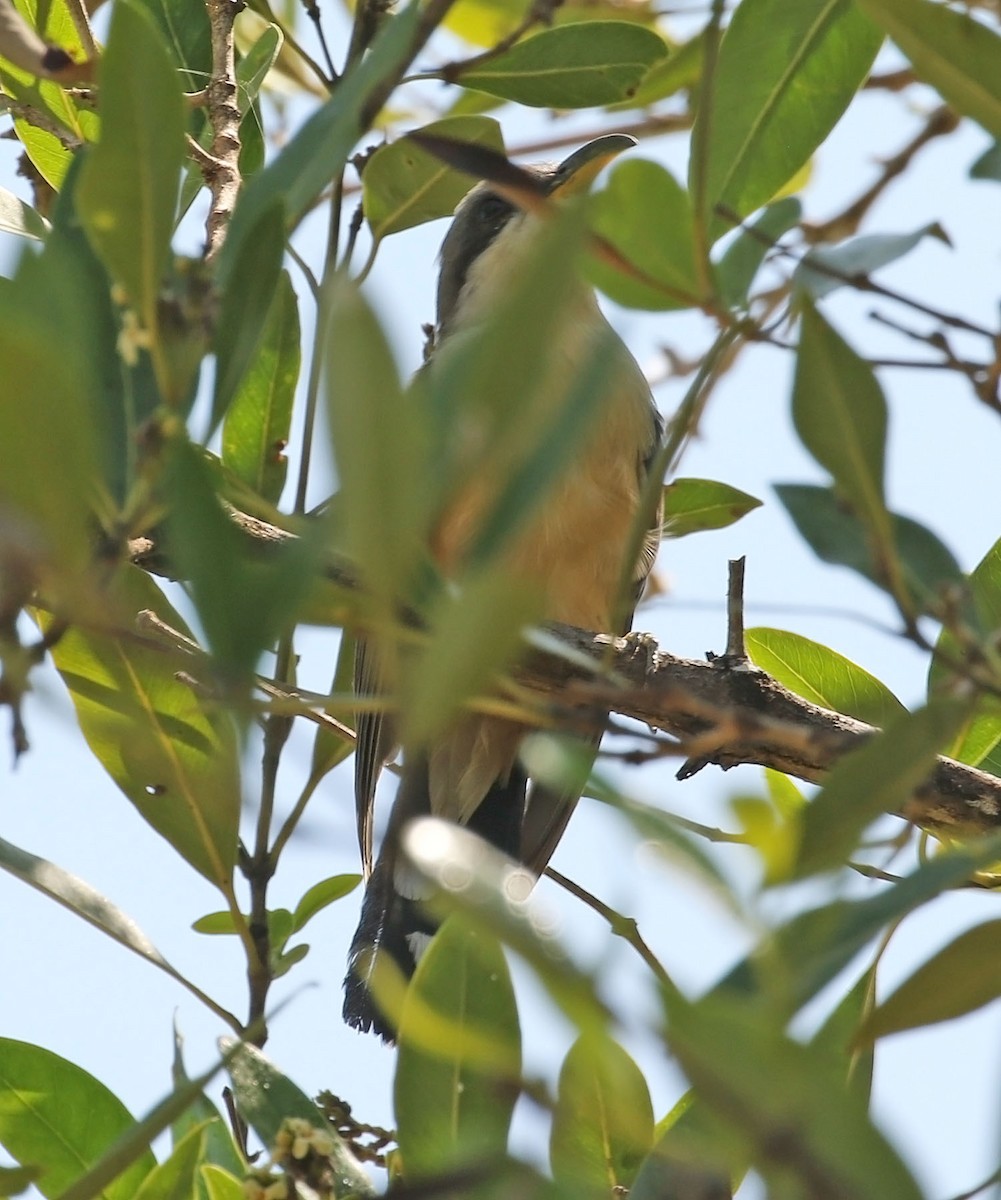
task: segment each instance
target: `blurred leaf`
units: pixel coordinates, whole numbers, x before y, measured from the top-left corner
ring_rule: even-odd
[[[855,1200],[921,1200],[921,1192],[898,1156],[871,1122],[859,1095],[844,1088],[843,1080],[821,1051],[788,1038],[767,1012],[731,997],[711,996],[693,1005],[676,996],[669,1001],[668,1043],[699,1096],[750,1150],[751,1161],[766,1180],[795,1178],[806,1195],[852,1196]]]
[[[189,1107],[177,1116],[172,1125],[172,1142],[175,1147],[194,1129],[199,1128],[204,1132],[204,1151],[197,1163],[214,1164],[238,1177],[242,1177],[246,1168],[242,1158],[235,1144],[228,1125],[223,1120],[214,1104],[202,1093],[193,1100]],[[190,1082],[182,1057],[183,1040],[178,1032],[175,1017],[174,1042],[174,1055],[172,1065],[172,1081],[176,1089],[182,1087]],[[209,1197],[209,1189],[203,1184],[199,1184],[197,1191],[198,1197]]]
[[[33,1166],[21,1166],[19,1167],[0,1167],[0,1196],[7,1197],[21,1195],[32,1183],[36,1183],[41,1173],[41,1169]]]
[[[381,103],[380,90],[407,62],[420,15],[420,0],[412,0],[408,7],[384,20],[373,45],[360,64],[349,71],[329,100],[313,113],[271,163],[253,177],[245,187],[237,204],[220,257],[219,267],[224,276],[229,274],[233,263],[245,253],[244,247],[264,213],[282,203],[288,230],[295,227],[328,182],[340,173],[363,130],[363,114],[374,98]]]
[[[609,1190],[625,1192],[631,1187],[642,1160],[652,1147],[654,1135],[653,1110],[646,1082],[635,1062],[614,1040],[602,1033],[578,1038],[568,1053],[562,1065],[550,1139],[550,1159],[555,1180],[575,1189],[575,1194],[607,1195]]]
[[[764,773],[768,794],[779,813],[787,819],[797,816],[807,803],[807,799],[789,776],[770,768],[765,768]]]
[[[837,489],[870,533],[876,554],[887,559],[893,557],[888,516],[883,495],[887,413],[885,399],[871,368],[844,341],[811,304],[804,304],[793,397],[793,419],[800,439],[816,460],[832,474]],[[890,570],[889,562],[880,562],[887,574]]]
[[[429,907],[443,915],[458,911],[471,923],[497,937],[527,961],[555,1003],[582,1033],[606,1028],[610,1015],[598,995],[595,979],[571,962],[556,936],[553,921],[528,898],[535,878],[520,864],[513,862],[473,833],[449,821],[426,817],[412,821],[404,833],[404,850],[417,871],[434,885],[437,893]]]
[[[317,725],[313,743],[309,776],[306,786],[311,793],[330,771],[354,752],[355,743],[353,738],[340,736],[326,725]],[[335,669],[330,691],[332,695],[347,696],[353,689],[356,639],[346,630],[342,630]],[[345,728],[353,731],[355,727],[355,715],[338,711],[336,718]]]
[[[227,681],[245,687],[262,652],[271,647],[302,605],[319,569],[320,528],[305,528],[300,536],[272,547],[265,558],[253,559],[245,539],[230,519],[218,497],[211,467],[199,449],[180,439],[172,445],[165,480],[165,491],[170,507],[167,528],[172,555],[182,576],[187,580],[214,657]]]
[[[331,1162],[333,1167],[335,1195],[370,1197],[376,1193],[367,1175],[322,1113],[304,1093],[286,1077],[256,1048],[246,1044],[238,1046],[229,1039],[222,1039],[223,1048],[235,1051],[228,1068],[239,1111],[266,1147],[273,1147],[282,1122],[289,1118],[302,1118],[326,1134],[332,1142]]]
[[[399,1027],[394,1099],[400,1151],[408,1180],[441,1175],[462,1166],[504,1157],[521,1071],[521,1039],[514,993],[503,951],[490,935],[471,927],[459,916],[446,920],[421,958],[407,992]],[[485,1063],[470,1042],[488,1043],[492,1053]],[[430,1049],[428,1043],[436,1027],[444,1034]]]
[[[185,110],[177,74],[147,13],[130,2],[114,7],[107,46],[101,58],[100,91],[102,126],[100,142],[88,152],[77,191],[79,211],[90,239],[113,277],[123,286],[145,329],[156,339],[159,322],[157,301],[170,250],[180,172],[184,157]]]
[[[767,887],[787,882],[792,876],[799,844],[799,813],[795,812],[787,818],[771,800],[752,795],[739,795],[731,798],[730,806],[742,832],[744,841],[757,852],[763,868],[763,881]]]
[[[204,1188],[207,1200],[246,1200],[246,1192],[243,1186],[242,1173],[239,1178],[221,1168],[210,1164],[200,1166],[199,1175]]]
[[[752,510],[761,506],[761,501],[727,484],[704,479],[680,478],[673,481],[664,488],[664,538],[678,538],[693,533],[722,528],[731,525]]]
[[[292,922],[292,932],[298,932],[319,912],[330,904],[348,895],[355,890],[363,878],[357,874],[341,874],[324,879],[308,889],[296,906]]]
[[[668,55],[664,41],[652,31],[626,21],[590,21],[545,30],[518,43],[508,51],[463,72],[457,79],[463,86],[533,107],[590,108],[614,103],[630,97],[653,64]]]
[[[134,1196],[134,1200],[179,1200],[193,1196],[196,1180],[196,1173],[204,1151],[205,1131],[203,1127],[195,1126],[175,1145],[169,1157],[150,1171]]]
[[[502,560],[491,567],[467,575],[458,591],[441,591],[428,617],[428,637],[419,658],[411,662],[402,686],[400,740],[409,747],[426,745],[432,737],[452,722],[468,700],[489,689],[499,673],[510,664],[520,646],[523,629],[543,613],[542,595],[526,584],[513,588],[509,564]]]
[[[328,392],[328,414],[338,477],[346,553],[384,618],[392,615],[424,553],[425,532],[431,516],[428,493],[430,485],[426,446],[427,436],[418,407],[403,393],[392,351],[376,317],[358,289],[346,279],[335,284],[330,300]]]
[[[773,250],[775,245],[783,235],[798,224],[802,213],[801,203],[792,195],[768,205],[757,219],[746,228],[741,228],[725,251],[715,270],[721,297],[729,307],[745,307],[757,273],[765,259]]]
[[[695,262],[691,208],[688,195],[663,166],[643,159],[631,159],[616,165],[605,188],[594,195],[592,229],[640,274],[634,275],[593,254],[588,257],[586,268],[590,280],[613,300],[628,307],[661,310],[691,307],[697,303],[701,289]]]
[[[969,174],[971,178],[998,182],[1001,181],[1001,142],[996,141],[976,159],[970,168]]]
[[[824,141],[867,76],[883,35],[850,0],[745,0],[736,9],[721,41],[710,95],[696,116],[690,172],[690,192],[713,241],[734,224],[717,210],[721,208],[741,219],[772,199]]]
[[[193,867],[226,892],[235,862],[241,798],[235,731],[227,714],[203,709],[195,692],[175,677],[179,663],[163,651],[147,647],[112,629],[106,633],[71,627],[52,649],[52,658],[70,692],[82,731],[92,751],[137,810]],[[120,571],[107,595],[109,612],[121,614],[121,631],[130,630],[138,612],[149,609],[174,630],[187,634],[186,624],[147,575],[129,565]]]
[[[915,789],[928,777],[936,757],[961,726],[968,711],[968,702],[940,699],[921,709],[892,718],[883,732],[837,762],[823,788],[804,812],[798,870],[803,876],[840,866],[851,853],[864,829],[880,814],[900,812]]]
[[[227,269],[220,273],[221,302],[214,340],[217,363],[209,433],[213,431],[237,394],[263,395],[266,406],[276,385],[274,374],[282,372],[280,405],[292,405],[286,376],[293,364],[298,375],[298,342],[292,351],[286,343],[298,330],[298,311],[288,278],[278,291],[285,246],[285,216],[280,203],[264,210],[245,240],[240,254],[227,260]],[[261,400],[246,400],[242,422],[245,428],[262,407]],[[247,380],[247,373],[253,366],[255,374]]]
[[[754,628],[746,631],[747,648],[752,661],[798,695],[813,703],[882,728],[907,709],[883,683],[859,666],[828,647],[792,632],[766,628]]]
[[[8,448],[0,478],[0,501],[13,532],[26,549],[29,563],[35,558],[64,579],[64,595],[55,587],[58,600],[71,602],[93,555],[91,505],[98,476],[92,397],[87,376],[68,355],[54,353],[49,320],[22,302],[23,289],[15,285],[0,291],[0,361],[3,365],[4,402],[0,407],[0,443]],[[38,486],[41,479],[58,480],[58,486]]]
[[[890,924],[917,910],[920,906],[969,879],[979,869],[1001,858],[1001,837],[995,836],[961,849],[943,851],[900,880],[859,901],[840,900],[799,913],[775,930],[769,939],[757,947],[715,986],[714,992],[734,991],[746,1000],[762,992],[788,1019],[832,981],[859,953]]]
[[[883,589],[887,587],[885,572],[874,562],[862,524],[840,501],[834,490],[807,485],[779,484],[774,487],[801,535],[822,560],[852,568]],[[941,598],[943,588],[963,583],[964,576],[953,555],[933,533],[912,519],[890,513],[892,534],[904,586],[915,609],[919,611],[933,610]]]
[[[852,285],[856,277],[866,277],[879,268],[895,261],[908,253],[927,237],[932,237],[949,244],[949,240],[941,226],[936,223],[925,226],[911,234],[864,235],[833,246],[816,246],[805,255],[794,272],[794,283],[816,301],[843,286]]]
[[[288,273],[284,271],[280,274],[266,321],[256,341],[256,356],[249,361],[248,369],[226,409],[222,438],[222,464],[268,501],[277,505],[284,487],[288,466],[285,449],[290,433],[292,409],[300,367],[300,333],[298,304]]]
[[[870,1103],[874,1058],[872,1047],[860,1049],[856,1044],[858,1032],[874,1002],[876,967],[866,970],[830,1013],[827,1019],[811,1040],[812,1046],[831,1057],[832,1063],[844,1071],[849,1087],[866,1106]]]
[[[4,188],[0,188],[0,232],[8,233],[36,240],[44,241],[50,225],[41,215],[13,193]]]
[[[1001,996],[1001,921],[993,920],[968,929],[924,963],[872,1012],[858,1034],[858,1041],[864,1045],[889,1034],[951,1020],[977,1010]]]
[[[452,214],[456,206],[469,190],[473,182],[468,175],[451,168],[406,136],[377,149],[367,163],[362,176],[363,208],[374,240],[378,241],[391,234]],[[452,116],[421,127],[420,132],[488,146],[504,155],[505,149],[501,127],[495,119],[479,116]]]
[[[968,14],[925,0],[860,0],[860,8],[882,27],[911,62],[917,75],[937,89],[948,102],[963,115],[971,117],[996,137],[1001,137],[1001,41],[996,32]]]
[[[104,1085],[81,1068],[43,1048],[13,1039],[0,1038],[0,1143],[14,1159],[44,1171],[36,1185],[45,1198],[60,1197],[70,1185],[94,1165],[118,1137],[133,1127],[135,1121],[122,1104]],[[100,1193],[102,1200],[133,1200],[145,1176],[157,1165],[152,1152],[147,1149],[124,1173]]]

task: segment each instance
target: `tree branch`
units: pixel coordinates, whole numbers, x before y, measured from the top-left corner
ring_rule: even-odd
[[[711,763],[725,770],[742,763],[766,766],[808,782],[819,783],[843,756],[860,747],[879,732],[875,727],[813,704],[792,693],[765,672],[747,662],[730,662],[726,657],[705,661],[681,658],[659,649],[650,637],[616,638],[554,622],[527,635],[527,654],[511,674],[520,686],[540,696],[558,699],[561,711],[600,721],[610,711],[696,746],[699,767]],[[900,815],[926,828],[969,834],[994,832],[1001,828],[1001,778],[941,756],[928,781],[903,805]],[[232,509],[230,514],[254,552],[266,554],[296,535]],[[129,542],[129,560],[154,574],[172,575],[168,555],[149,537]],[[325,571],[328,579],[338,586],[353,590],[358,584],[347,564],[332,562]]]

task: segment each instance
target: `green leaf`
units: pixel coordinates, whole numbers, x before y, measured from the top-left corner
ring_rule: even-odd
[[[457,80],[464,86],[533,107],[589,108],[616,103],[632,96],[652,65],[667,56],[667,47],[657,33],[625,21],[590,21],[545,30],[519,43],[504,53],[462,73]]]
[[[400,741],[407,747],[426,746],[433,736],[452,722],[468,700],[489,689],[499,673],[511,663],[521,643],[522,630],[543,613],[542,596],[530,586],[512,587],[510,565],[502,559],[491,567],[467,575],[458,591],[443,590],[433,605],[428,620],[428,639],[419,658],[411,663],[402,684]]]
[[[152,1109],[149,1114],[125,1130],[98,1161],[60,1196],[60,1200],[92,1200],[96,1197],[112,1196],[108,1186],[114,1181],[114,1188],[120,1176],[148,1154],[148,1147],[159,1135],[169,1128],[202,1092],[204,1088],[214,1076],[227,1062],[234,1051],[230,1050],[203,1074],[176,1089]],[[136,1196],[133,1190],[122,1195],[122,1200]]]
[[[473,184],[469,176],[450,167],[408,138],[403,137],[378,149],[366,163],[362,179],[364,213],[376,242],[389,235],[451,214]],[[505,150],[501,127],[495,119],[479,116],[452,116],[421,127],[420,132],[486,146],[503,154]]]
[[[167,527],[173,556],[183,577],[188,580],[198,613],[215,658],[228,681],[245,687],[262,652],[271,646],[288,623],[293,620],[319,570],[320,529],[304,529],[302,535],[274,547],[264,559],[252,559],[246,540],[230,519],[221,502],[210,464],[199,449],[180,439],[170,449],[165,491],[170,504]]]
[[[298,932],[319,912],[329,905],[353,892],[361,882],[362,877],[357,874],[341,874],[322,880],[308,889],[296,906],[293,916],[291,932]]]
[[[811,1040],[812,1045],[829,1056],[833,1064],[840,1067],[845,1073],[849,1087],[856,1093],[864,1104],[868,1105],[871,1095],[874,1056],[872,1047],[858,1048],[857,1034],[874,1002],[876,967],[872,966],[862,974],[856,983],[843,997]]]
[[[899,1157],[871,1122],[861,1097],[843,1087],[843,1079],[821,1051],[788,1037],[769,1013],[732,997],[711,996],[693,1005],[674,995],[668,1004],[667,1042],[700,1097],[751,1156],[752,1163],[768,1183],[796,1180],[805,1195],[851,1196],[855,1200],[921,1200],[921,1192]]]
[[[762,264],[780,238],[800,221],[802,210],[801,202],[796,197],[786,197],[767,206],[758,218],[746,228],[741,228],[725,251],[716,268],[716,275],[722,300],[730,307],[746,307],[752,285]]]
[[[112,276],[123,286],[144,327],[155,337],[159,322],[157,301],[170,249],[180,172],[184,157],[185,114],[180,81],[148,14],[130,2],[114,8],[106,50],[101,58],[100,95],[102,121],[101,139],[86,157],[78,189],[78,205],[87,233]]]
[[[226,260],[228,269],[220,274],[221,302],[214,343],[217,360],[210,433],[226,412],[252,365],[263,363],[265,389],[268,383],[267,371],[269,362],[274,363],[276,347],[262,346],[262,340],[291,334],[282,328],[281,321],[290,304],[287,300],[279,301],[278,289],[285,246],[285,217],[281,205],[277,204],[263,212],[244,242],[240,254]],[[254,380],[248,380],[244,391],[254,388]],[[290,283],[286,282],[285,292],[291,291]],[[290,305],[295,308],[294,295]]]
[[[4,404],[0,405],[0,443],[8,448],[0,478],[0,503],[9,515],[15,535],[23,540],[27,554],[49,565],[58,601],[74,603],[78,587],[86,597],[83,576],[93,557],[90,501],[98,473],[92,400],[87,373],[65,354],[53,352],[50,321],[30,306],[21,306],[24,288],[13,285],[0,292],[0,361],[3,365]],[[42,478],[58,479],[58,486],[38,486]]]
[[[694,88],[701,76],[704,58],[704,37],[700,34],[681,45],[670,49],[668,56],[653,64],[629,99],[618,104],[610,106],[613,110],[646,107],[675,94],[680,91]]]
[[[606,185],[593,199],[593,229],[639,274],[632,274],[595,255],[589,256],[586,267],[590,280],[615,302],[634,308],[664,310],[690,307],[697,304],[701,289],[695,265],[691,205],[687,194],[663,166],[643,159],[631,159],[616,165]]]
[[[203,1155],[205,1144],[205,1129],[196,1125],[176,1144],[170,1156],[162,1163],[157,1165],[146,1177],[135,1195],[134,1200],[185,1200],[193,1195],[198,1167]]]
[[[948,102],[961,113],[974,119],[996,137],[1001,137],[1001,41],[995,31],[967,14],[927,0],[860,0],[859,7],[889,35],[911,62],[917,75],[937,89]]]
[[[74,152],[60,138],[61,133],[68,134],[69,143],[79,145],[95,140],[100,123],[91,100],[76,96],[67,88],[53,81],[41,79],[31,71],[18,69],[6,60],[0,58],[0,84],[18,108],[31,113],[31,119],[21,116],[14,119],[15,131],[29,158],[49,184],[58,191],[74,159]],[[87,57],[66,0],[14,0],[13,8],[48,44],[64,50],[78,63]],[[39,121],[49,127],[42,129],[31,122]]]
[[[332,97],[311,116],[269,165],[255,175],[247,184],[236,207],[220,257],[220,271],[226,276],[233,261],[240,258],[262,214],[282,203],[288,230],[295,227],[328,182],[340,173],[364,128],[366,109],[374,103],[381,108],[384,86],[401,71],[409,59],[421,11],[418,0],[412,0],[408,7],[385,20],[366,57],[342,79]]]
[[[720,216],[719,207],[741,219],[772,199],[798,172],[831,131],[868,74],[883,36],[851,0],[744,0],[736,9],[721,42],[710,94],[696,116],[689,181],[694,201],[713,241],[733,226],[733,217]]]
[[[1001,921],[996,920],[983,923],[965,931],[921,966],[873,1011],[858,1033],[858,1042],[865,1044],[889,1034],[951,1020],[977,1010],[1001,996]]]
[[[212,53],[209,21],[205,7],[196,0],[135,0],[138,6],[148,14],[156,28],[173,66],[180,75],[182,88],[186,92],[198,92],[205,88],[209,80],[212,67]]]
[[[341,736],[325,724],[319,724],[316,729],[311,756],[310,772],[306,787],[311,794],[326,775],[354,752],[355,742],[351,736]],[[330,695],[343,696],[353,692],[356,639],[346,630],[342,630],[337,659],[330,691]],[[338,711],[335,718],[345,729],[353,732],[355,728],[355,718],[353,714]]]
[[[723,528],[732,524],[754,509],[761,506],[762,501],[727,484],[704,479],[680,478],[673,481],[664,488],[664,538],[679,538],[692,533]]]
[[[983,839],[974,849],[967,847],[942,852],[899,881],[860,901],[839,900],[798,914],[778,928],[764,944],[757,947],[716,985],[714,992],[734,991],[746,1000],[761,993],[789,1019],[833,980],[859,953],[890,924],[911,913],[924,904],[969,879],[978,870],[995,862],[1001,854],[1001,836]]]
[[[0,188],[0,232],[8,233],[36,240],[44,241],[49,229],[48,223],[42,216],[13,193],[4,188]]]
[[[375,1194],[372,1182],[321,1112],[305,1094],[276,1068],[258,1049],[249,1045],[239,1045],[225,1038],[221,1045],[235,1051],[228,1067],[239,1111],[267,1148],[273,1147],[283,1121],[289,1118],[302,1118],[328,1135],[333,1145],[331,1160],[333,1165],[335,1194],[369,1197]]]
[[[222,1118],[214,1104],[202,1092],[172,1123],[172,1142],[175,1147],[194,1129],[201,1129],[204,1135],[204,1151],[198,1162],[213,1164],[241,1178],[245,1171],[245,1164],[235,1144],[228,1125]],[[175,1017],[174,1042],[174,1055],[172,1065],[172,1081],[176,1089],[191,1083],[184,1065],[182,1053],[183,1040],[178,1030]],[[207,1197],[209,1189],[205,1186],[198,1186],[198,1197]]]
[[[240,1179],[224,1169],[208,1164],[200,1167],[199,1174],[204,1187],[207,1200],[246,1200],[246,1192],[243,1187],[242,1172]]]
[[[249,358],[248,368],[231,401],[221,405],[226,411],[222,436],[222,464],[263,498],[277,505],[285,483],[289,463],[284,451],[289,438],[293,403],[300,370],[300,330],[298,304],[288,273],[280,273],[266,321],[252,347],[257,355]],[[231,355],[228,360],[231,368],[234,362]]]
[[[865,278],[879,268],[895,261],[908,253],[927,237],[933,237],[949,244],[948,236],[936,222],[909,234],[889,234],[861,236],[833,246],[819,246],[812,249],[805,255],[794,272],[794,283],[816,301],[843,286],[852,285],[857,277]]]
[[[458,916],[445,922],[422,957],[409,987],[400,1022],[394,1092],[399,1148],[409,1180],[444,1175],[457,1167],[504,1157],[521,1072],[521,1039],[514,993],[503,951],[490,935],[472,928]],[[482,1055],[482,1046],[489,1046],[489,1055]]]
[[[907,710],[883,683],[853,662],[827,647],[795,633],[767,628],[746,630],[747,649],[752,661],[798,695],[818,705],[879,727],[884,726]]]
[[[969,175],[973,179],[1001,182],[1001,142],[996,141],[976,159],[970,168]]]
[[[555,1179],[570,1187],[600,1195],[627,1191],[632,1184],[642,1160],[652,1147],[654,1135],[653,1109],[645,1079],[631,1057],[612,1039],[600,1033],[579,1038],[570,1049],[561,1069],[550,1141],[550,1159]]]
[[[204,1000],[209,999],[201,993],[166,960],[133,920],[87,883],[52,863],[18,848],[0,838],[0,867],[55,901],[198,994]],[[219,1015],[227,1015],[210,1001],[208,1002]]]
[[[833,490],[814,486],[781,484],[774,488],[800,533],[818,556],[825,561],[851,567],[883,589],[887,588],[886,572],[874,558],[864,529],[859,520],[847,510]],[[953,555],[930,530],[909,518],[891,513],[891,526],[896,556],[904,589],[916,611],[935,611],[945,588],[963,584],[964,576]]]
[[[229,718],[217,709],[207,713],[194,691],[175,677],[180,664],[167,654],[120,635],[113,625],[107,634],[74,626],[52,648],[53,661],[70,691],[80,725],[91,750],[140,813],[197,870],[225,892],[229,887],[236,855],[241,800],[236,735]],[[184,622],[145,573],[129,565],[120,572],[107,595],[108,612],[119,615],[120,630],[132,629],[138,612],[150,609],[176,632],[187,633]]]
[[[423,556],[425,530],[430,519],[430,470],[427,460],[427,432],[419,408],[404,394],[387,338],[363,296],[351,282],[342,279],[333,290],[330,302],[328,393],[328,413],[338,477],[347,557],[354,563],[367,590],[391,614]]]
[[[811,304],[806,304],[803,310],[793,398],[793,420],[802,442],[818,462],[832,474],[838,490],[874,538],[877,554],[889,554],[889,520],[883,496],[887,412],[885,399],[870,367],[851,349]]]
[[[37,1186],[44,1197],[58,1197],[97,1162],[117,1138],[135,1125],[132,1117],[119,1100],[98,1080],[65,1059],[38,1046],[0,1037],[0,1143],[18,1161],[43,1170]],[[149,1149],[123,1173],[99,1193],[101,1200],[133,1200],[145,1176],[157,1165]]]
[[[478,928],[498,938],[528,962],[557,1006],[582,1033],[608,1028],[609,1013],[599,997],[595,978],[572,963],[545,917],[535,912],[527,898],[535,877],[473,833],[452,822],[426,816],[410,822],[403,836],[406,856],[419,874],[433,885],[436,894],[428,906],[442,916],[457,912]]]
[[[5,1197],[17,1196],[24,1192],[31,1184],[36,1183],[41,1173],[41,1169],[31,1166],[21,1166],[19,1167],[0,1167],[0,1196]]]
[[[853,850],[863,830],[878,815],[900,811],[915,789],[928,777],[937,755],[962,726],[969,709],[968,702],[939,699],[922,709],[891,719],[885,732],[842,758],[831,772],[823,789],[804,812],[798,870],[803,876],[840,866]]]

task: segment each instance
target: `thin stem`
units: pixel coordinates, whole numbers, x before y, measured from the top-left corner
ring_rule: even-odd
[[[553,868],[549,866],[544,873],[565,890],[580,900],[608,922],[611,932],[632,946],[665,990],[679,997],[681,993],[661,962],[656,957],[640,933],[636,919],[623,915]]]

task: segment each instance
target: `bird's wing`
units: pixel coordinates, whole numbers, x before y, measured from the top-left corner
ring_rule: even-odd
[[[580,797],[580,791],[548,788],[533,782],[529,789],[522,836],[522,860],[537,876],[542,874],[563,835]],[[663,504],[661,500],[645,534],[635,568],[633,602],[618,633],[622,635],[631,631],[635,609],[641,598],[658,553],[661,541],[663,518]],[[639,465],[640,483],[644,485],[663,438],[663,423],[651,400],[652,426],[653,437],[646,454]],[[602,735],[580,739],[581,750],[591,753],[586,765],[589,771],[595,758]]]
[[[359,712],[356,716],[355,789],[357,832],[364,875],[367,879],[371,874],[373,862],[373,817],[376,786],[383,767],[394,753],[396,744],[394,724],[386,714],[374,712]],[[354,693],[359,696],[378,696],[384,691],[380,674],[377,653],[372,643],[360,638],[356,642],[354,669]]]

